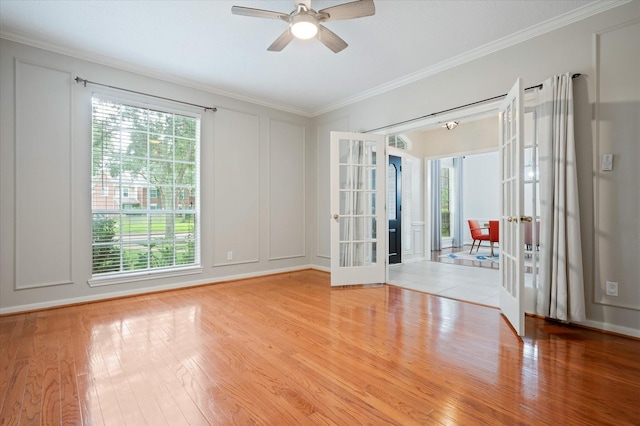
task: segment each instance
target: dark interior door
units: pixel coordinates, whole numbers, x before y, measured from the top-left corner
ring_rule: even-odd
[[[387,199],[388,203],[389,237],[389,245],[388,249],[389,255],[389,264],[401,263],[401,204],[402,200],[401,185],[401,158],[396,156],[389,156],[388,181],[388,195]]]

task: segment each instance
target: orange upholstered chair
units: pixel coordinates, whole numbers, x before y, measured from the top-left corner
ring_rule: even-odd
[[[491,256],[494,256],[494,243],[499,242],[499,221],[495,220],[491,220],[490,222],[489,220],[489,240],[491,247]]]
[[[490,236],[489,233],[484,233],[483,230],[487,228],[481,228],[478,221],[469,219],[468,221],[469,227],[471,234],[473,240],[470,252],[471,253],[477,240],[478,244],[476,250],[478,250],[482,241],[489,241]]]

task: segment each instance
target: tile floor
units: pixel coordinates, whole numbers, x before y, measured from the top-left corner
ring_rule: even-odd
[[[449,298],[477,303],[494,307],[499,307],[499,294],[500,284],[499,269],[493,268],[459,265],[428,260],[426,261],[393,265],[389,266],[389,284],[434,294]]]

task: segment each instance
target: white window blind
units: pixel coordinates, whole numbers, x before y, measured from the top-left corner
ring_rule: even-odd
[[[198,208],[199,204],[199,172],[200,118],[194,116],[125,104],[94,96],[92,102],[92,240],[93,255],[92,276],[120,275],[152,270],[168,270],[198,265],[200,261],[199,248],[200,244]]]

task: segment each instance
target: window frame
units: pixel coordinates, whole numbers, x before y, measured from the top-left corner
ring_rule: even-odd
[[[94,267],[93,254],[91,264],[90,277],[87,282],[92,287],[186,275],[202,273],[203,269],[201,261],[201,249],[200,208],[201,186],[200,173],[201,169],[200,158],[202,143],[201,131],[202,121],[201,111],[187,108],[180,108],[161,102],[149,102],[145,99],[141,100],[131,97],[114,96],[102,93],[93,93],[91,99],[90,129],[93,129],[94,123],[93,107],[95,98],[100,101],[111,102],[130,107],[187,117],[196,120],[195,141],[195,158],[193,164],[194,181],[191,193],[194,200],[191,211],[194,223],[193,233],[194,243],[194,263],[182,264],[176,264],[176,256],[174,252],[173,265],[161,267],[151,267],[149,263],[146,269],[123,270],[121,265],[118,271],[94,274]],[[153,209],[150,205],[139,211],[146,214],[149,219],[155,214],[179,214],[176,206],[171,210],[161,210]],[[118,208],[113,212],[120,215],[132,212],[124,207],[119,199]],[[93,219],[95,212],[101,209],[94,209],[94,200],[92,194],[91,203],[91,222],[93,226]],[[173,181],[170,185],[173,191],[178,191],[183,184]],[[92,147],[91,152],[91,179],[94,180],[93,167],[94,152]],[[121,197],[123,187],[116,185],[114,190],[118,197]],[[146,161],[155,160],[147,150]],[[170,238],[176,244],[176,230]],[[126,189],[131,193],[132,189],[129,184],[124,184]],[[146,235],[152,235],[152,228],[147,228]],[[147,192],[150,196],[150,183],[147,181]],[[90,139],[93,147],[93,130],[91,130]],[[175,157],[169,161],[175,165],[176,159]],[[93,228],[90,234],[93,242]],[[150,203],[148,198],[144,203]],[[121,122],[118,129],[122,129]],[[174,131],[173,138],[177,138]],[[123,250],[121,245],[118,250]],[[133,192],[137,191],[134,187]]]

